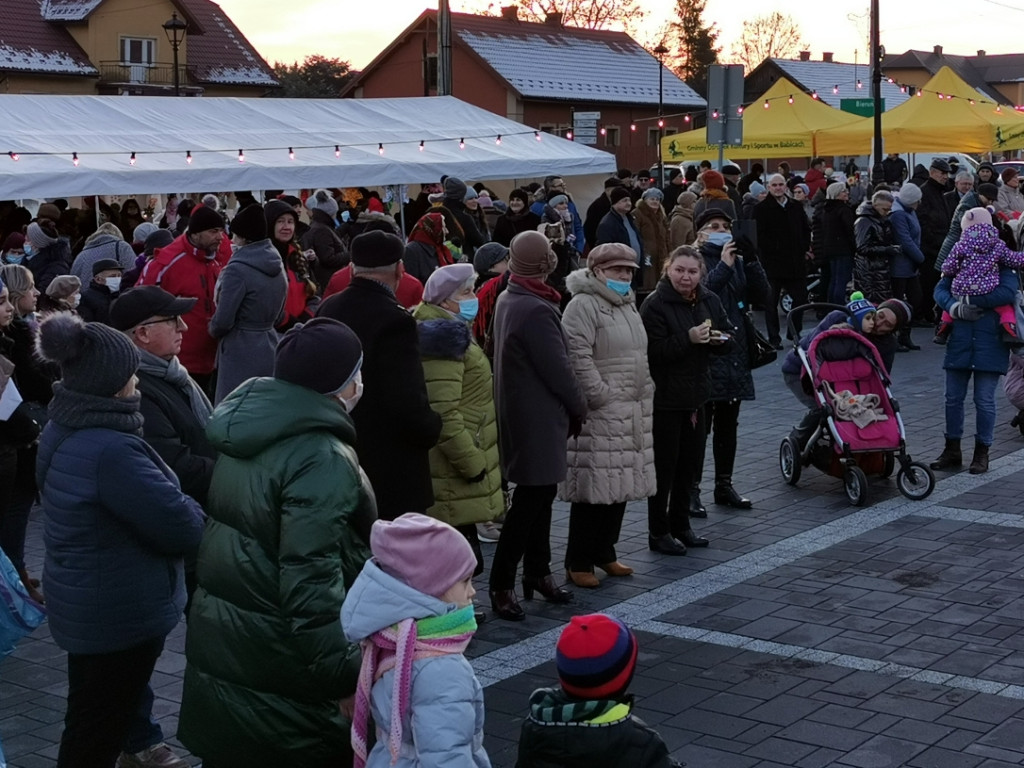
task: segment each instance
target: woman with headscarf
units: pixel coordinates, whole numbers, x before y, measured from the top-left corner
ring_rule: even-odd
[[[698,197],[690,191],[680,193],[669,217],[670,243],[669,241],[670,251],[680,246],[692,244],[695,238],[694,217],[694,207]]]
[[[699,219],[704,210],[710,207],[722,209],[729,217],[731,221],[736,220],[737,216],[734,203],[730,198],[726,190],[726,183],[723,175],[717,171],[711,170],[706,170],[699,177],[703,189],[695,205],[694,212],[694,220]]]
[[[664,195],[660,189],[652,187],[642,193],[633,215],[644,247],[644,264],[642,285],[641,289],[645,295],[653,290],[662,272],[662,266],[669,253],[669,221],[662,203]]]
[[[538,215],[530,211],[530,196],[525,190],[517,188],[510,191],[508,199],[508,210],[498,217],[494,227],[493,236],[494,241],[508,247],[513,237],[521,232],[536,230],[540,223],[540,219]]]
[[[430,212],[421,217],[413,227],[405,247],[403,262],[407,273],[424,283],[437,268],[453,264],[454,258],[446,243],[449,233],[444,217],[440,212]]]
[[[133,233],[138,226],[146,221],[139,204],[135,198],[130,198],[125,201],[120,213],[120,228],[122,232]]]
[[[855,210],[849,205],[849,193],[847,185],[841,182],[835,182],[826,187],[826,199],[822,207],[821,220],[822,240],[820,257],[829,261],[831,278],[826,297],[829,303],[844,305],[847,300],[847,287],[852,279],[854,258],[856,251],[856,238],[854,232]]]
[[[283,317],[277,325],[278,331],[285,332],[296,324],[304,322],[312,318],[319,303],[316,284],[312,278],[310,262],[302,252],[296,238],[296,215],[292,206],[282,200],[273,200],[263,205],[267,232],[284,265],[288,279],[288,290]]]

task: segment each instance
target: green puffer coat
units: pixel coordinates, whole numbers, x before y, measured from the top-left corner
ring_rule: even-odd
[[[350,764],[349,727],[339,714],[338,701],[355,692],[361,649],[345,640],[338,616],[348,588],[369,556],[369,529],[375,516],[372,490],[357,462],[353,422],[338,402],[306,388],[268,377],[247,380],[217,407],[206,430],[212,445],[220,454],[209,491],[209,518],[198,558],[198,587],[190,611],[186,642],[187,661],[178,735],[191,751],[216,765],[245,765],[251,768],[315,768]]]
[[[469,325],[438,306],[422,303],[413,311],[418,324],[421,356],[431,409],[441,415],[443,426],[437,445],[430,450],[429,457],[435,502],[426,514],[455,526],[494,520],[503,511],[503,498],[501,489],[496,418],[491,367],[482,349],[472,340]],[[477,482],[469,481],[483,472],[485,477]]]

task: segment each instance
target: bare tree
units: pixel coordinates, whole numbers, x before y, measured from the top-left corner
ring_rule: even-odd
[[[551,13],[561,13],[563,25],[592,29],[604,29],[615,28],[629,30],[635,27],[645,16],[645,12],[637,0],[518,0],[523,19],[531,21],[544,21]]]
[[[791,58],[797,55],[805,46],[799,26],[791,16],[776,11],[765,16],[761,16],[743,22],[740,38],[732,47],[732,56],[736,63],[742,63],[748,72],[757,66],[767,58]]]

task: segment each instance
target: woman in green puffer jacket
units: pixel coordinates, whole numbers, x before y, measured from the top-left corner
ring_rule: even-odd
[[[277,346],[273,378],[251,378],[219,403],[206,430],[212,444],[220,453],[209,492],[208,521],[198,556],[198,585],[188,618],[185,677],[178,736],[210,768],[244,765],[248,768],[326,768],[352,764],[348,724],[338,706],[354,694],[360,665],[360,647],[347,642],[337,618],[348,589],[369,557],[369,531],[376,514],[370,484],[358,466],[355,429],[349,414],[361,395],[362,346],[346,325],[322,317],[292,328]]]
[[[483,563],[475,524],[495,520],[504,509],[499,465],[496,418],[491,367],[483,351],[473,339],[470,327],[478,306],[473,289],[476,275],[472,264],[454,264],[434,270],[424,286],[424,301],[413,311],[419,330],[420,351],[431,408],[442,416],[442,432],[429,457],[435,502],[426,514],[454,526],[468,539],[477,558],[476,576],[482,571]]]

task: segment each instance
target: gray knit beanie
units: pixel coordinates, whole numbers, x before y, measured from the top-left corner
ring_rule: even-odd
[[[37,352],[41,358],[60,365],[61,381],[66,390],[103,397],[112,397],[124,388],[138,368],[140,361],[139,352],[131,340],[123,333],[97,322],[87,323],[71,312],[57,312],[41,320],[37,342]]]
[[[325,213],[333,219],[338,215],[339,205],[327,189],[317,189],[306,201],[305,205],[310,211],[319,210]]]
[[[465,198],[467,190],[467,185],[461,180],[455,177],[449,176],[444,180],[444,199],[463,201]]]

